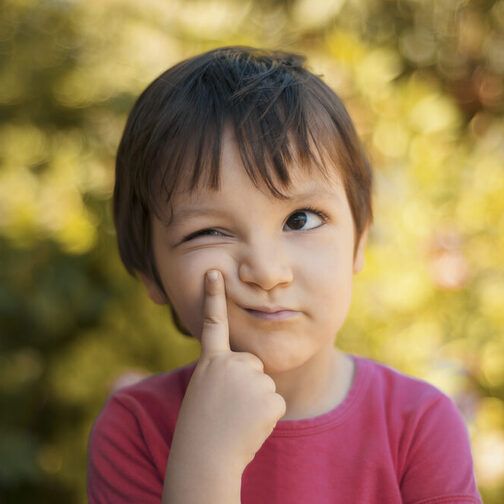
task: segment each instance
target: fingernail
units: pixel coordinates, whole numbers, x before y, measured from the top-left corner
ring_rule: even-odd
[[[210,270],[207,274],[207,277],[210,282],[215,282],[218,278],[218,271],[214,270]]]

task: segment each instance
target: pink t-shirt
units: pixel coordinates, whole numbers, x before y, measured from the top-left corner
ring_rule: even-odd
[[[354,380],[348,395],[342,403],[328,413],[309,419],[280,421],[242,475],[241,504],[299,503],[308,504],[465,504],[482,503],[475,482],[471,452],[467,429],[453,401],[430,384],[403,374],[387,366],[366,358],[351,355],[356,365]],[[160,504],[166,463],[180,405],[196,362],[179,369],[150,377],[134,385],[120,389],[109,398],[93,427],[89,442],[88,495],[91,504],[122,503]]]

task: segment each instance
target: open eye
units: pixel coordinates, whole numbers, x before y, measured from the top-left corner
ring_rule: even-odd
[[[294,211],[288,219],[286,225],[290,222],[289,226],[291,226],[296,230],[307,230],[316,228],[321,226],[327,219],[326,215],[320,211],[313,208],[305,208]],[[308,222],[308,227],[302,227],[307,224]]]

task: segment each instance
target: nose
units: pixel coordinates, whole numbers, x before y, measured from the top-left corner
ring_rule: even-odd
[[[242,282],[256,285],[261,288],[268,291],[280,285],[287,285],[293,281],[293,273],[292,266],[286,256],[282,248],[278,243],[274,243],[270,240],[262,239],[260,243],[248,244],[245,249],[239,263],[239,277]]]

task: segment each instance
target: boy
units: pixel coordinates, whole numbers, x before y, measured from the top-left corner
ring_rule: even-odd
[[[221,504],[308,503],[479,503],[467,431],[454,403],[434,387],[366,358],[345,354],[334,348],[334,338],[349,311],[353,275],[362,269],[367,231],[372,220],[371,197],[372,175],[351,121],[339,98],[317,77],[304,68],[302,57],[241,47],[217,49],[176,65],[157,78],[140,96],[129,117],[118,152],[113,208],[121,257],[129,272],[139,274],[154,302],[171,306],[180,329],[201,341],[201,355],[197,362],[147,379],[113,393],[93,427],[89,447],[88,495],[91,503],[217,503]]]

